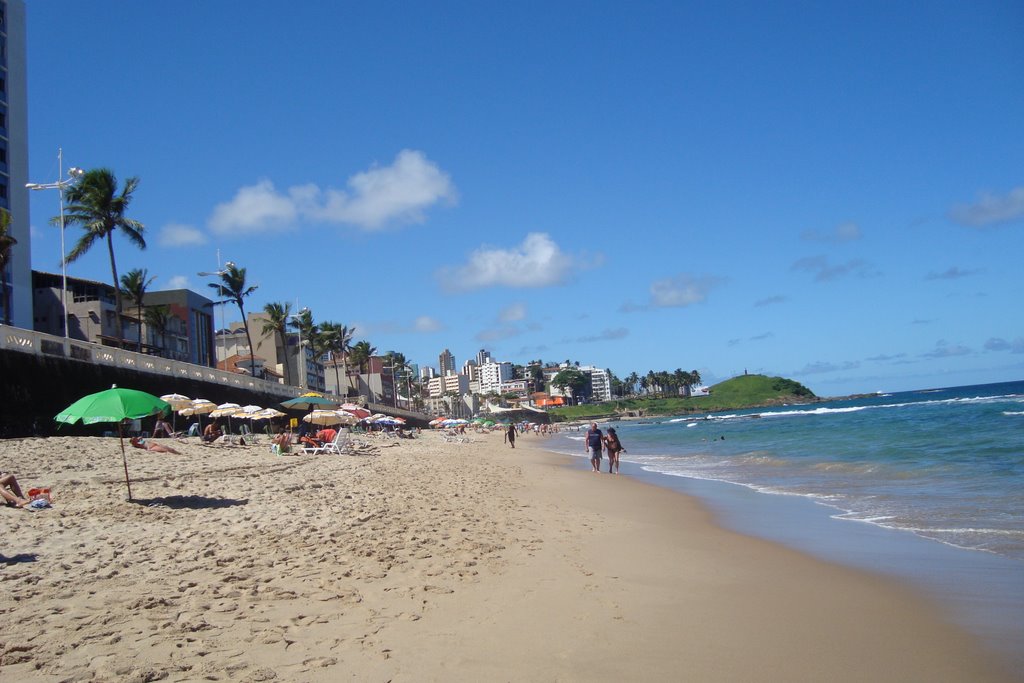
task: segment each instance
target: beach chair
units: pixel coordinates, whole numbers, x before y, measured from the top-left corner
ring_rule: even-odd
[[[333,440],[318,447],[303,447],[303,453],[310,455],[316,455],[326,453],[340,454],[339,441],[342,437],[342,432],[338,430]]]
[[[240,427],[240,434],[244,439],[246,444],[258,445],[261,443],[259,435],[251,430],[249,426],[243,423]]]

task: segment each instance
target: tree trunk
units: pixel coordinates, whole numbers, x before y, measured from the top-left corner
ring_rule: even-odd
[[[2,303],[4,312],[3,321],[5,325],[11,325],[10,308],[10,290],[4,273],[0,271],[0,287],[2,287],[2,293],[0,293],[0,297],[2,297]]]
[[[107,233],[108,248],[111,264],[115,296],[116,324],[115,328],[117,332],[118,342],[118,347],[123,349],[124,343],[124,336],[122,315],[122,301],[114,252],[113,243],[113,229]]]
[[[245,331],[249,349],[250,363],[250,370],[251,376],[255,377],[255,372],[253,356],[254,352],[248,324],[244,311],[244,306],[240,299],[238,305],[242,319],[243,324]]]

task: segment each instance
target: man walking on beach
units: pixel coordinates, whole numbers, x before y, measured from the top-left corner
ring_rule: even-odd
[[[600,464],[602,457],[603,434],[594,421],[586,434],[585,443],[585,449],[589,450],[591,454],[591,463],[594,472],[600,472]]]

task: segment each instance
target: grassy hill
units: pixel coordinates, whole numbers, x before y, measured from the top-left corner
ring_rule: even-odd
[[[673,415],[692,412],[710,412],[776,405],[813,402],[817,397],[802,384],[785,378],[760,375],[741,375],[712,386],[710,396],[684,398],[680,397],[638,398],[613,401],[590,405],[572,406],[550,410],[552,418],[557,421],[594,419],[630,414],[647,416],[662,415]]]

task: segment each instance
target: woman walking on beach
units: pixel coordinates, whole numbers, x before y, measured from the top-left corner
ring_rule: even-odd
[[[609,473],[619,473],[619,455],[624,449],[617,435],[616,431],[613,427],[609,427],[607,435],[603,439],[604,445],[608,455],[609,463]]]
[[[515,447],[516,432],[515,423],[509,425],[506,431],[505,436],[505,441],[508,442],[513,450]]]

